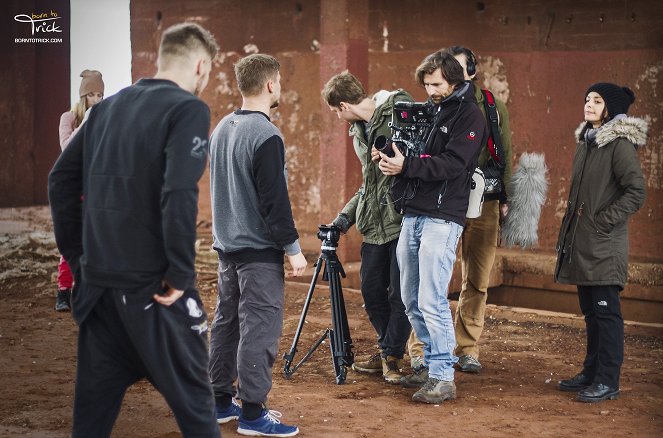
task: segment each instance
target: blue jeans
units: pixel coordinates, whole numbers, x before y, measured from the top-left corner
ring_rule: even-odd
[[[449,283],[456,256],[456,247],[463,228],[454,222],[423,216],[406,216],[403,222],[397,250],[397,255],[401,276],[401,293],[407,315],[416,334],[424,344],[424,365],[429,368],[429,376],[446,381],[454,381],[454,365],[458,359],[453,353],[456,344],[453,322],[447,297]]]

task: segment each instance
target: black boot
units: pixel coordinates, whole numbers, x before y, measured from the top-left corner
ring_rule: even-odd
[[[57,293],[55,306],[55,310],[62,312],[71,310],[71,289],[59,289]]]
[[[558,388],[560,391],[569,392],[577,392],[585,389],[592,385],[592,380],[583,374],[581,372],[572,378],[559,381]]]
[[[598,402],[608,399],[613,400],[619,398],[619,389],[610,387],[606,385],[598,383],[594,383],[589,387],[583,390],[578,393],[577,398],[579,401],[591,403]]]

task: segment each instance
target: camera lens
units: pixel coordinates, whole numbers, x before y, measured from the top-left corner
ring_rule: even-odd
[[[391,142],[389,138],[383,135],[377,137],[375,141],[374,146],[378,151],[383,153],[389,157],[394,157],[394,152],[391,146]]]

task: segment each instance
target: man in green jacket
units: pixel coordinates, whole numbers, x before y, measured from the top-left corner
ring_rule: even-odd
[[[485,193],[481,216],[474,219],[467,219],[461,240],[462,285],[455,317],[456,353],[459,358],[457,366],[461,372],[479,373],[482,366],[478,360],[479,348],[477,344],[484,327],[484,318],[490,273],[495,259],[501,215],[506,215],[508,210],[507,198],[505,188],[511,177],[512,157],[511,134],[509,124],[509,117],[505,104],[495,98],[504,162],[504,168],[502,176],[502,189],[491,193]],[[472,51],[464,47],[455,46],[448,49],[465,69],[465,79],[476,81],[477,67],[476,59]],[[484,147],[479,156],[479,167],[486,173],[486,168],[492,159],[488,148]],[[484,104],[486,100],[481,90],[475,82],[475,96],[480,110],[486,115]]]
[[[379,155],[373,146],[376,138],[380,136],[391,137],[390,123],[394,103],[400,101],[412,101],[411,96],[401,89],[391,92],[383,90],[369,98],[358,78],[346,71],[332,77],[324,87],[321,94],[333,113],[351,125],[349,133],[353,138],[354,149],[362,165],[363,184],[332,223],[345,232],[354,224],[362,235],[360,280],[362,294],[369,319],[377,333],[380,351],[364,361],[358,361],[353,364],[354,371],[369,373],[382,372],[385,380],[390,383],[398,384],[402,376],[400,369],[406,343],[411,329],[401,297],[399,269],[396,258],[396,251],[402,218],[394,209],[389,192],[392,182],[392,177],[385,176],[378,168]]]

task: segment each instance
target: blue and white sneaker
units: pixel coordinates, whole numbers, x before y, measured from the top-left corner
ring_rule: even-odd
[[[233,396],[232,403],[228,407],[224,409],[216,408],[216,418],[218,424],[223,424],[228,422],[232,420],[238,420],[241,414],[241,407]]]
[[[247,420],[240,416],[237,432],[242,435],[251,436],[284,437],[296,436],[299,432],[298,426],[291,426],[283,424],[280,421],[282,414],[277,411],[263,409],[260,417],[254,420]]]

